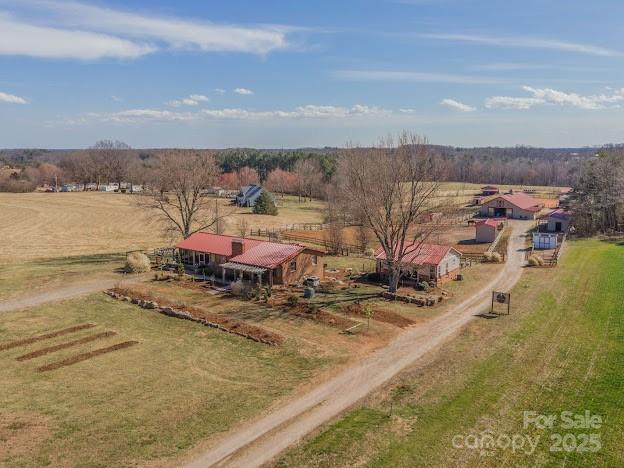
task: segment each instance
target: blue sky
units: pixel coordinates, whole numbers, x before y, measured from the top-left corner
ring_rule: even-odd
[[[427,136],[433,143],[468,146],[489,145],[581,146],[623,141],[624,103],[624,1],[539,0],[521,1],[437,0],[250,1],[108,1],[0,0],[0,147],[85,147],[100,139],[120,139],[135,147],[286,147],[367,144],[388,133],[406,129]]]

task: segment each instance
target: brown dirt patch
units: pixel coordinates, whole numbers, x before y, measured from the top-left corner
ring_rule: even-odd
[[[397,313],[383,309],[374,309],[371,319],[381,322],[390,324],[400,328],[404,328],[414,324],[415,322]],[[366,318],[363,307],[359,304],[348,304],[341,307],[342,312],[349,315]]]
[[[116,332],[111,331],[108,331],[88,336],[80,339],[67,342],[45,348],[20,356],[15,359],[18,361],[23,361],[28,360],[45,355],[58,351],[83,344],[85,344],[100,339],[116,335]]]
[[[28,345],[40,341],[53,338],[86,329],[91,328],[97,326],[94,324],[88,323],[71,327],[54,332],[22,339],[0,344],[0,351],[11,349],[17,347]]]
[[[0,412],[0,465],[5,460],[9,458],[25,456],[35,451],[37,447],[51,436],[50,423],[48,417],[35,413],[30,412],[8,413]]]
[[[126,341],[107,347],[76,355],[63,360],[42,366],[37,369],[39,372],[43,372],[57,369],[63,367],[72,365],[92,358],[101,355],[109,353],[114,351],[131,347],[139,343],[138,341]]]
[[[289,307],[287,306],[283,309],[290,314],[299,317],[312,320],[343,330],[350,328],[360,323],[346,318],[335,315],[321,309],[315,310],[311,307],[307,305],[299,305],[295,307]]]
[[[285,340],[283,336],[260,327],[227,317],[223,315],[209,312],[200,308],[177,303],[126,288],[115,288],[110,290],[118,294],[146,301],[154,301],[163,307],[167,307],[189,313],[196,319],[202,319],[219,329],[245,337],[249,337],[261,342],[274,345],[281,345]]]

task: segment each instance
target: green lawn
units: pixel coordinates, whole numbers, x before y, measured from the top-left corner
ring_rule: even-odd
[[[62,286],[68,282],[85,280],[90,278],[106,276],[115,277],[115,270],[123,266],[125,259],[125,254],[102,254],[37,260],[31,260],[23,262],[0,263],[0,301],[28,293]]]
[[[423,366],[407,370],[389,387],[379,391],[357,408],[286,454],[278,463],[282,466],[624,466],[624,377],[624,245],[591,240],[568,242],[562,261],[556,269],[527,270],[515,289],[512,315],[473,321],[453,342],[446,345]],[[586,410],[603,418],[600,428],[562,428],[561,411],[583,414]],[[523,427],[523,411],[558,416],[552,428]],[[465,448],[476,439],[465,436],[491,434],[495,442],[493,449],[483,451]],[[600,439],[601,448],[597,452],[575,451],[575,443],[589,448],[582,434],[593,434]],[[504,446],[506,436],[524,437],[525,448],[515,450],[497,447],[498,440]],[[566,451],[550,451],[557,434],[567,437]],[[531,454],[527,436],[537,445]]]
[[[274,348],[190,322],[171,318],[96,294],[86,298],[58,303],[26,311],[0,314],[0,343],[62,329],[82,323],[95,323],[96,327],[0,352],[2,404],[0,408],[0,466],[127,466],[155,461],[169,464],[192,446],[258,413],[330,364],[331,360],[301,354],[291,345]],[[140,343],[129,348],[98,356],[74,365],[43,373],[37,372],[38,367],[73,355],[134,339]],[[22,362],[15,361],[16,357],[46,347],[71,341],[108,330],[116,331],[117,335]]]

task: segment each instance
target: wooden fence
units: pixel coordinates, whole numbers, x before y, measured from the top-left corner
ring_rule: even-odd
[[[280,235],[281,233],[291,231],[320,231],[328,228],[329,224],[317,223],[296,223],[270,228],[264,228],[250,229],[249,235],[259,237],[275,237]]]

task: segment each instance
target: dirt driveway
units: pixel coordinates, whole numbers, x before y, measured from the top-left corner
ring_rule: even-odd
[[[0,302],[0,312],[23,309],[38,306],[48,302],[70,299],[105,290],[113,287],[121,281],[128,282],[142,281],[146,275],[140,275],[129,278],[107,279],[94,279],[89,281],[69,284],[64,287],[22,296],[2,302]]]
[[[495,289],[506,291],[511,289],[521,276],[524,262],[524,233],[531,223],[524,221],[511,221],[513,232],[509,243],[508,260],[503,269],[493,280],[451,310],[421,327],[408,329],[386,347],[370,355],[304,395],[289,402],[272,412],[229,433],[214,443],[212,447],[186,465],[190,468],[214,466],[253,467],[262,465],[270,461],[291,445],[298,442],[307,434],[355,404],[366,395],[389,380],[405,368],[413,364],[420,358],[454,336],[464,325],[489,308],[491,291]]]

